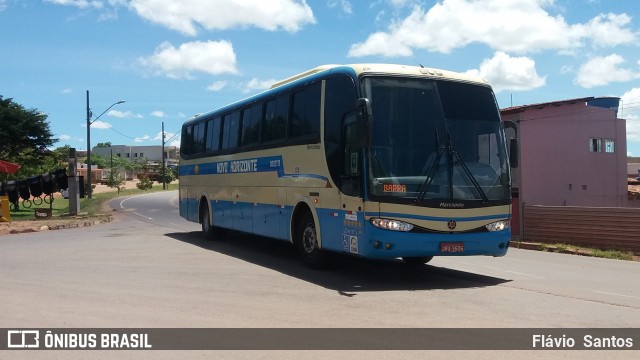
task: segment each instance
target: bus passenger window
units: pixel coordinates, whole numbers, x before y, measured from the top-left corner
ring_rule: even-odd
[[[237,147],[238,141],[238,135],[240,119],[240,114],[239,110],[224,116],[223,127],[223,149],[232,149]]]
[[[207,125],[206,148],[207,152],[219,150],[220,146],[220,135],[221,121],[220,117],[216,117],[218,118],[208,120]]]
[[[262,116],[262,103],[257,103],[248,108],[243,111],[241,129],[241,146],[244,146],[258,144],[260,140],[260,123]]]
[[[263,127],[262,128],[262,141],[267,142],[284,139],[286,136],[286,127],[288,119],[289,105],[289,93],[285,94],[281,94],[274,99],[266,103],[266,110]]]
[[[205,125],[204,121],[194,125],[193,133],[192,154],[196,154],[204,152],[205,146]]]
[[[317,82],[304,89],[293,94],[292,104],[292,111],[289,129],[289,138],[308,138],[311,140],[319,141],[320,129],[320,111],[321,89],[321,83]]]

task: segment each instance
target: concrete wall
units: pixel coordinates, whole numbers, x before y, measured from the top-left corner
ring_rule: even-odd
[[[625,206],[627,194],[626,177],[626,122],[616,118],[616,111],[597,107],[588,106],[583,102],[577,102],[531,108],[520,114],[519,132],[520,138],[520,149],[521,201],[528,205],[571,206]],[[615,152],[590,152],[589,138],[610,139],[615,140]]]

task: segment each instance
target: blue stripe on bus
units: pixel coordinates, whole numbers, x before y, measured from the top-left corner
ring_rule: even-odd
[[[508,214],[499,214],[482,216],[468,217],[443,217],[425,216],[408,214],[398,213],[389,213],[367,212],[365,216],[379,217],[390,218],[400,218],[421,220],[432,221],[445,221],[454,220],[458,222],[466,222],[486,220],[493,220],[510,219],[512,215]]]
[[[181,165],[179,168],[179,176],[209,175],[232,174],[248,173],[276,172],[279,178],[286,177],[319,179],[327,182],[327,177],[315,174],[285,174],[282,155],[274,156],[214,162],[205,163],[193,165]]]

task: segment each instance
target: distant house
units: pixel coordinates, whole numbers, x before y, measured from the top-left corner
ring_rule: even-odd
[[[610,97],[597,98],[587,97],[582,98],[519,106],[502,109],[501,113],[507,138],[517,138],[519,145],[519,167],[512,170],[513,180],[512,187],[514,220],[511,228],[515,236],[521,234],[521,216],[524,205],[616,207],[626,206],[627,200],[627,163],[626,120],[616,118],[620,98]]]
[[[99,155],[103,157],[108,157],[112,156],[126,159],[130,161],[143,160],[147,163],[144,170],[146,175],[155,178],[161,174],[162,160],[163,158],[161,145],[149,146],[116,145],[111,146],[93,147],[91,150],[92,154]],[[179,149],[175,146],[164,146],[164,158],[165,166],[172,167],[178,165],[178,153]],[[122,175],[128,179],[135,177],[135,174],[125,174]],[[102,180],[109,175],[109,171],[105,171],[102,176]],[[97,177],[93,174],[94,170],[92,168],[92,179]],[[101,177],[95,180],[100,181]]]

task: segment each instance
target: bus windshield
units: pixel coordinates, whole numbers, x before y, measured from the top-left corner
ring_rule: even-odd
[[[362,79],[363,93],[370,99],[372,112],[372,138],[366,155],[368,195],[372,200],[402,203],[419,203],[424,206],[449,207],[470,207],[474,204],[507,203],[510,198],[510,178],[504,134],[493,92],[489,87],[460,82],[426,79],[386,77],[366,77]]]

